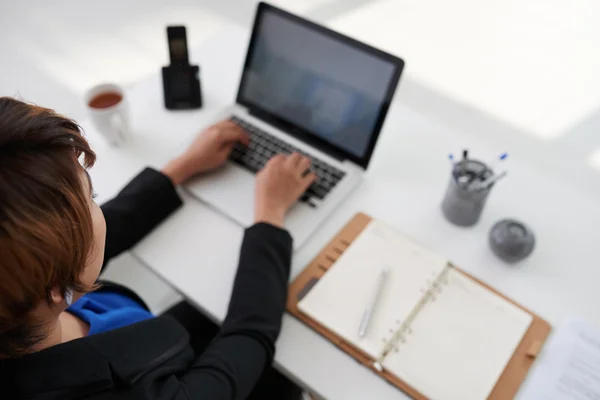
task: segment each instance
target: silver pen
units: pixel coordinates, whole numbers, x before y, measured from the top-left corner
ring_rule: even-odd
[[[377,304],[388,274],[391,268],[387,265],[384,265],[377,279],[376,285],[365,310],[358,330],[358,334],[359,338],[363,338],[365,335],[369,325],[373,311]]]
[[[494,175],[487,179],[475,185],[472,185],[471,191],[476,191],[485,190],[491,187],[494,183],[503,178],[507,175],[507,171],[504,171],[499,174]]]

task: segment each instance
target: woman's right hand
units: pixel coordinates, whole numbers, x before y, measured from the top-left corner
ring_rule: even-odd
[[[280,154],[273,157],[267,162],[265,166],[256,176],[255,199],[255,222],[265,222],[283,228],[285,214],[288,210],[306,190],[317,177],[313,172],[308,172],[310,165],[310,159],[296,152],[286,156]]]

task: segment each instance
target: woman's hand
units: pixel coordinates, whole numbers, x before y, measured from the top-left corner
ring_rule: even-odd
[[[266,222],[282,228],[285,214],[317,177],[313,172],[308,172],[310,165],[310,159],[297,153],[293,153],[287,156],[277,155],[270,159],[265,166],[256,176],[255,199],[255,222]]]
[[[162,172],[172,180],[175,185],[179,185],[195,175],[213,170],[223,165],[227,160],[231,152],[234,145],[239,142],[247,146],[249,143],[249,135],[241,128],[230,121],[222,121],[206,129],[197,136],[187,150],[178,157],[170,162],[163,168]]]

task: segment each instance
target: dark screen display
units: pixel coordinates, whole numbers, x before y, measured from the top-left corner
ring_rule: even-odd
[[[366,151],[394,73],[394,64],[382,59],[273,13],[266,12],[261,19],[252,53],[249,57],[249,64],[245,72],[244,84],[240,89],[240,95],[247,102],[271,113],[314,134],[341,149],[361,158]]]
[[[170,43],[171,56],[173,61],[178,61],[187,62],[188,57],[187,56],[187,48],[186,37],[182,38],[172,39]]]

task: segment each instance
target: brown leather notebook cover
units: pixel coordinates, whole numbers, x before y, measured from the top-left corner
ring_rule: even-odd
[[[415,399],[422,400],[428,399],[405,382],[385,370],[379,371],[373,367],[374,360],[359,349],[345,341],[340,337],[303,313],[299,310],[297,304],[310,290],[314,285],[330,268],[334,267],[337,259],[351,244],[372,219],[366,214],[358,213],[324,248],[317,256],[290,285],[287,303],[287,311],[309,326],[367,367]],[[533,320],[522,340],[492,391],[488,399],[493,400],[501,400],[512,399],[516,394],[547,337],[551,330],[549,323],[500,293],[491,287],[456,267],[456,269],[488,289],[506,299],[531,315]]]

